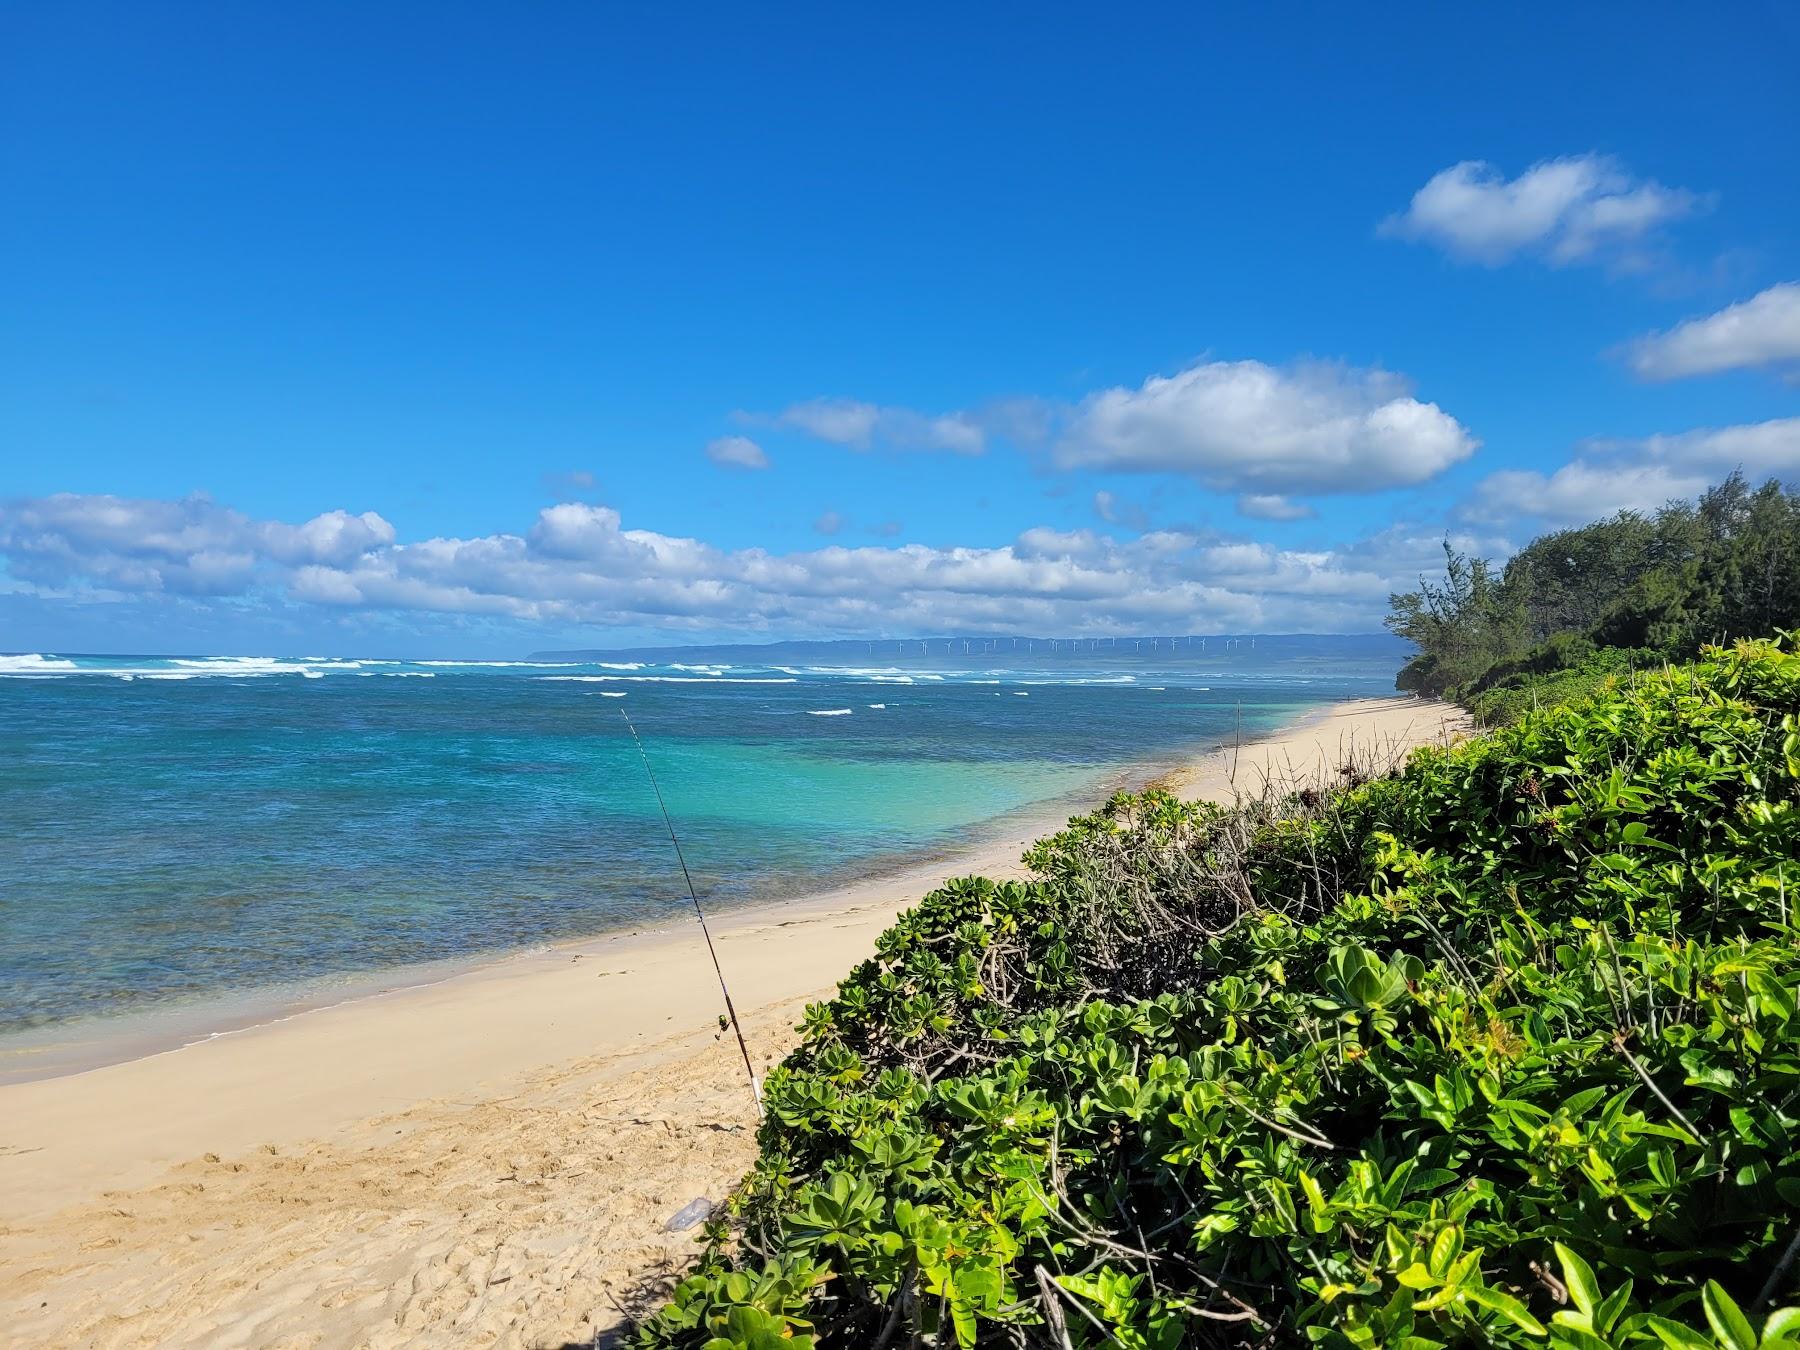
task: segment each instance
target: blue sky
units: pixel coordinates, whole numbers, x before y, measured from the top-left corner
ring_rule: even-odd
[[[1546,526],[1659,503],[1730,471],[1800,477],[1800,18],[1780,6],[1383,7],[811,7],[66,5],[9,6],[0,34],[0,649],[512,651],[559,642],[1006,629],[1079,632],[1367,630],[1448,533],[1497,557]]]

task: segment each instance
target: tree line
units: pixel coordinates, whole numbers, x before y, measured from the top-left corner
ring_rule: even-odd
[[[1755,489],[1737,472],[1693,501],[1675,501],[1651,515],[1626,510],[1594,523],[1541,535],[1500,567],[1446,545],[1442,579],[1422,579],[1417,590],[1391,595],[1387,628],[1414,643],[1418,651],[1398,675],[1398,688],[1461,701],[1486,723],[1507,723],[1537,703],[1561,701],[1621,671],[1693,657],[1703,645],[1800,627],[1800,496],[1773,479]]]

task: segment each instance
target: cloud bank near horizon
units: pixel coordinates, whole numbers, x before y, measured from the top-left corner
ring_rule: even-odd
[[[1131,631],[1364,631],[1377,628],[1389,591],[1436,563],[1442,528],[1396,526],[1340,549],[1302,550],[1193,530],[1150,530],[1126,539],[1095,530],[1034,528],[999,546],[828,545],[789,553],[715,547],[703,541],[632,528],[610,507],[568,501],[543,509],[522,532],[404,541],[380,514],[332,511],[298,524],[255,518],[202,496],[168,500],[63,494],[0,503],[0,590],[71,603],[227,606],[238,612],[299,606],[369,615],[472,616],[532,627],[632,627],[672,633],[819,636],[1006,629],[1100,633]],[[1466,547],[1497,542],[1463,532]]]
[[[1103,489],[1093,495],[1094,516],[1110,529],[1031,527],[1003,544],[837,543],[846,519],[830,510],[816,523],[820,546],[776,553],[630,527],[614,507],[568,500],[543,508],[522,531],[407,540],[377,511],[330,510],[299,523],[254,517],[201,494],[175,500],[72,493],[0,500],[0,597],[64,604],[223,607],[240,616],[306,609],[317,615],[452,616],[540,629],[623,628],[685,635],[860,636],[1005,629],[1103,634],[1139,631],[1370,631],[1380,626],[1389,593],[1440,567],[1442,541],[1501,560],[1539,528],[1562,528],[1621,510],[1652,512],[1741,470],[1754,480],[1800,481],[1800,416],[1627,440],[1584,442],[1554,471],[1503,470],[1486,475],[1449,508],[1336,543],[1291,548],[1211,528],[1153,526],[1143,507]],[[1405,397],[1380,379],[1324,371],[1312,405],[1283,413],[1298,427],[1317,430],[1328,406],[1359,426]],[[1285,378],[1270,370],[1198,368],[1200,389],[1146,386],[1150,421],[1177,420],[1193,401],[1241,398],[1241,379],[1266,392]],[[1302,520],[1309,510],[1280,492],[1244,491],[1235,502],[1241,518]],[[1456,431],[1426,434],[1442,457],[1464,453]],[[1321,443],[1307,430],[1286,462],[1297,462]],[[1109,405],[1099,422],[1130,428],[1132,418]],[[1328,452],[1319,476],[1339,472]],[[1113,391],[1129,403],[1145,391]],[[1419,471],[1395,465],[1399,482]],[[1262,469],[1245,482],[1275,481]]]

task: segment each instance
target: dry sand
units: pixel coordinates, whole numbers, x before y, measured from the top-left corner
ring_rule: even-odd
[[[693,1198],[721,1199],[754,1160],[753,1109],[734,1041],[718,1035],[719,989],[697,932],[689,930],[593,939],[509,959],[435,983],[301,1014],[158,1055],[64,1077],[0,1087],[0,1343],[25,1346],[601,1346],[694,1251],[694,1233],[669,1233],[665,1223]],[[1033,820],[966,853],[785,905],[727,915],[713,925],[755,1055],[766,1066],[785,1054],[804,1003],[827,993],[900,909],[949,874],[1020,875],[1019,853],[1053,821]],[[1330,776],[1349,754],[1384,755],[1460,733],[1465,723],[1452,706],[1391,698],[1336,705],[1262,741],[1210,756],[1160,780],[1190,797],[1256,793],[1267,778]]]

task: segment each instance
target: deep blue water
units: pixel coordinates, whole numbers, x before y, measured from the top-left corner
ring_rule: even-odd
[[[704,897],[720,907],[798,892],[926,848],[951,847],[995,818],[1045,800],[1094,793],[1105,774],[1231,737],[1239,713],[1249,734],[1323,701],[1391,692],[1392,667],[1375,665],[1280,672],[1207,671],[1202,662],[1158,669],[951,670],[571,663],[474,664],[218,658],[0,658],[0,1033],[506,949],[673,917],[686,901],[648,784],[620,712],[627,708],[644,737]]]

